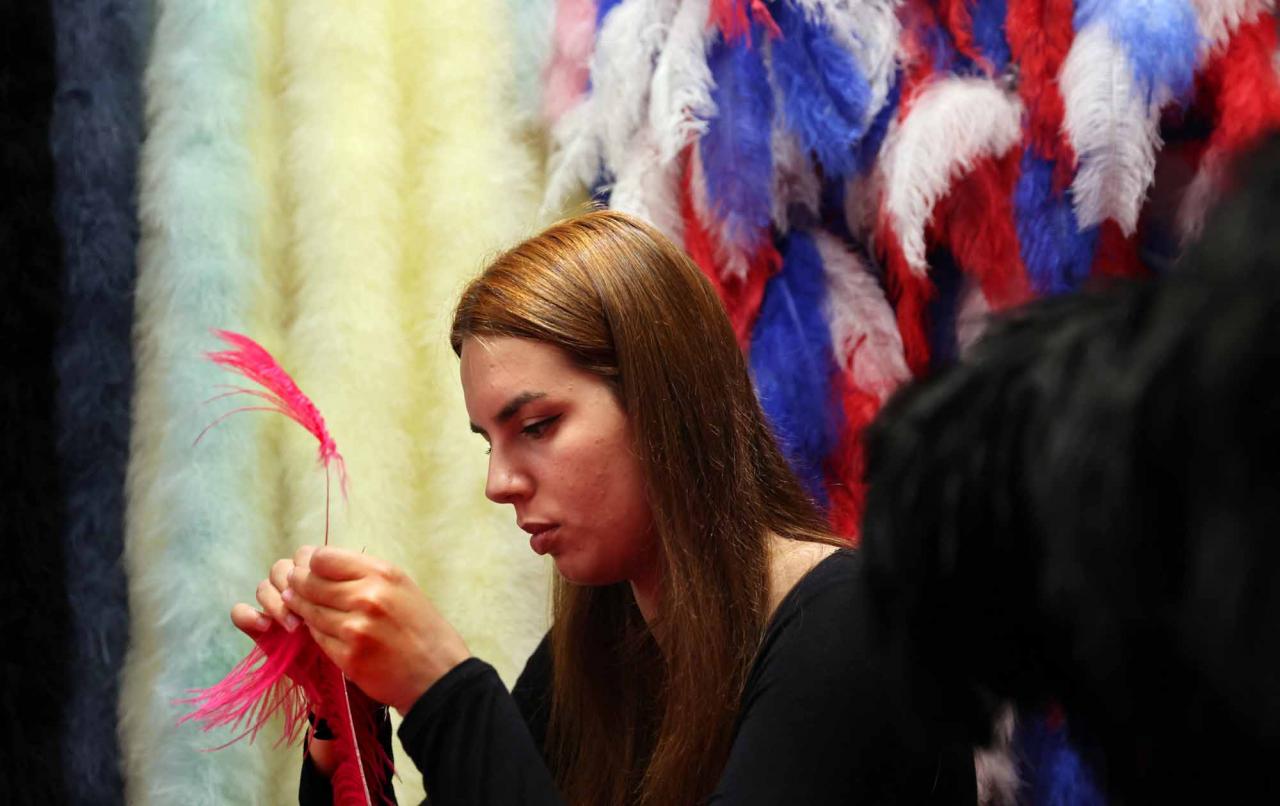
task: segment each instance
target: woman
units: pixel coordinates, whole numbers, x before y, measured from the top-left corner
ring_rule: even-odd
[[[842,550],[786,465],[762,414],[729,323],[711,286],[682,252],[649,226],[608,210],[562,222],[500,256],[464,291],[451,332],[472,427],[490,446],[487,497],[511,505],[535,552],[552,555],[557,570],[552,628],[509,695],[491,668],[475,657],[404,573],[372,558],[334,549],[302,550],[294,561],[278,562],[257,596],[267,616],[295,625],[300,617],[327,653],[364,692],[405,714],[400,740],[421,769],[433,803],[847,803],[859,800],[973,802],[974,784],[970,751],[937,726],[934,687],[899,656],[868,652],[856,553]],[[232,619],[250,634],[268,621],[247,605],[238,605]]]

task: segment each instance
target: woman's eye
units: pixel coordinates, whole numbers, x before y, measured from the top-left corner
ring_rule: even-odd
[[[560,415],[555,415],[529,424],[523,427],[521,433],[532,438],[540,438],[550,426],[560,418]]]

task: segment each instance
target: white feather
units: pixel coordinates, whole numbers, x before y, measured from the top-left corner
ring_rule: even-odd
[[[901,337],[893,311],[878,281],[867,269],[861,260],[830,233],[819,231],[813,234],[823,264],[828,290],[826,312],[832,341],[841,367],[851,372],[854,383],[861,389],[877,396],[882,403],[897,387],[910,378]]]
[[[592,183],[602,162],[607,171],[613,172],[624,161],[627,148],[644,117],[655,60],[666,39],[666,33],[677,4],[676,0],[625,0],[607,15],[601,27],[590,66],[591,88],[590,97],[566,114],[552,130],[553,150],[547,192],[544,198],[543,211],[558,209],[577,188]]]
[[[1123,49],[1112,40],[1103,21],[1089,25],[1077,35],[1064,63],[1059,82],[1065,104],[1064,129],[1078,157],[1079,167],[1072,186],[1075,211],[1080,228],[1096,225],[1112,217],[1127,235],[1134,233],[1141,208],[1154,177],[1157,151],[1162,143],[1158,128],[1162,92],[1147,102],[1136,87],[1130,63]]]
[[[609,206],[613,209],[631,214],[650,222],[675,243],[683,243],[684,231],[678,196],[679,164],[677,160],[662,158],[653,130],[646,124],[637,133],[624,161],[617,169],[617,177],[609,198]]]
[[[1014,708],[1007,702],[997,713],[994,719],[992,744],[988,747],[979,747],[974,750],[974,764],[979,806],[1015,806],[1020,785],[1017,762],[1013,747],[1013,737],[1015,726]]]
[[[673,19],[666,43],[658,57],[652,80],[649,113],[649,124],[654,132],[663,159],[672,159],[689,143],[697,139],[707,130],[707,121],[714,118],[717,110],[711,96],[714,84],[707,60],[707,51],[715,30],[707,25],[711,0],[683,0]]]
[[[901,25],[897,13],[902,0],[796,0],[796,4],[812,19],[825,21],[831,29],[837,41],[854,56],[871,89],[871,97],[865,122],[869,124],[885,102],[894,76]]]
[[[889,131],[880,159],[881,180],[885,195],[885,209],[912,271],[918,276],[926,275],[925,227],[937,202],[944,197],[954,180],[972,168],[975,161],[986,156],[1000,156],[1021,141],[1021,102],[988,79],[951,77],[932,83],[915,100],[907,117]]]
[[[1275,6],[1274,0],[1191,0],[1197,17],[1198,29],[1202,37],[1204,49],[1207,53],[1225,45],[1236,29],[1256,19],[1259,14],[1273,10]]]
[[[963,358],[982,336],[990,321],[991,307],[978,282],[966,282],[956,313],[956,331],[958,351]]]

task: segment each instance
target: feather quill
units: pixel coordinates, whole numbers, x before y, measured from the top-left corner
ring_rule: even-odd
[[[694,141],[706,131],[708,120],[716,115],[716,108],[712,98],[713,79],[707,61],[708,48],[715,34],[708,24],[711,0],[683,0],[673,18],[666,42],[658,56],[650,89],[649,124],[653,131],[663,160],[673,160],[685,146]]]
[[[1000,157],[1021,140],[1021,104],[991,81],[985,79],[952,77],[935,81],[920,94],[902,122],[887,137],[880,165],[885,190],[884,211],[887,221],[900,240],[903,257],[913,273],[923,278],[927,270],[925,254],[925,226],[937,202],[945,196],[952,183],[971,169],[982,156]]]

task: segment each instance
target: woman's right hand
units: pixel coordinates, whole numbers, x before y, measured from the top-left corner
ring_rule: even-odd
[[[286,606],[282,597],[283,592],[288,588],[288,578],[294,567],[294,560],[286,558],[276,561],[270,569],[268,578],[261,581],[257,589],[256,596],[261,612],[248,604],[238,603],[232,608],[231,618],[236,627],[255,640],[269,629],[273,620],[291,632],[302,625],[301,619]]]

